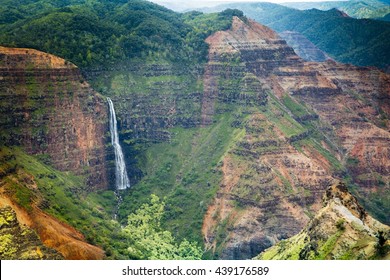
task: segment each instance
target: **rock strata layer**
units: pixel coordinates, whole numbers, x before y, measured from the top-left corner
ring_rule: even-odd
[[[51,164],[61,171],[72,171],[76,174],[87,176],[87,185],[92,189],[103,189],[108,187],[106,164],[105,138],[108,128],[107,105],[104,99],[100,96],[85,82],[76,66],[60,58],[31,49],[17,49],[0,47],[0,120],[1,132],[0,136],[1,144],[9,146],[22,145],[29,154],[44,155]]]
[[[213,34],[207,40],[209,47],[209,61],[206,67],[204,82],[204,95],[202,101],[202,125],[213,123],[213,117],[219,113],[223,103],[239,103],[243,86],[227,87],[225,80],[236,79],[243,84],[248,77],[258,85],[250,90],[264,110],[250,115],[244,125],[245,135],[223,160],[223,180],[216,198],[210,206],[204,219],[203,232],[207,248],[212,249],[220,258],[235,259],[250,258],[279,240],[296,234],[310,220],[310,216],[321,208],[321,198],[327,187],[334,179],[345,178],[348,173],[359,187],[356,191],[365,203],[380,193],[386,196],[389,192],[389,146],[390,137],[388,120],[389,116],[390,76],[374,68],[364,68],[341,64],[333,61],[317,62],[307,62],[296,55],[293,49],[273,31],[251,20],[243,21],[235,16],[231,29]]]

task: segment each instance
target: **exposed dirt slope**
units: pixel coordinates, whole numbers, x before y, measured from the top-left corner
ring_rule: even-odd
[[[16,249],[19,246],[26,246],[30,248],[28,251],[32,252],[31,248],[38,246],[43,243],[45,247],[51,248],[58,252],[57,254],[51,252],[46,258],[56,258],[59,256],[68,259],[104,259],[104,254],[103,250],[86,242],[82,234],[72,227],[58,220],[52,216],[42,211],[38,206],[45,203],[40,194],[36,183],[33,177],[20,170],[19,169],[18,173],[10,174],[0,180],[0,208],[5,208],[10,210],[16,217],[17,221],[13,222],[18,224],[17,227],[30,229],[30,231],[34,231],[40,238],[27,243],[26,239],[24,245],[18,244],[14,244]],[[35,190],[31,205],[26,209],[13,200],[13,190],[16,183],[22,188],[27,188],[31,190]],[[18,259],[24,258],[22,254],[16,254],[10,258]],[[37,255],[35,254],[28,254],[31,256]],[[2,232],[2,236],[7,233]],[[40,247],[41,252],[44,247]]]

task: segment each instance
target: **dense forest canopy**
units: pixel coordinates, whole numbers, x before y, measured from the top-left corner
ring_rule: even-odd
[[[34,1],[19,1],[17,6],[14,1],[2,0],[0,11],[0,26],[3,31],[0,35],[0,44],[6,46],[33,48],[63,57],[82,67],[86,67],[116,63],[124,60],[137,58],[144,60],[148,57],[159,60],[195,62],[205,61],[207,51],[207,44],[203,40],[209,35],[217,30],[226,29],[230,27],[232,15],[243,16],[241,11],[230,9],[218,14],[205,15],[198,12],[179,14],[156,4],[142,0],[122,1],[82,0]]]

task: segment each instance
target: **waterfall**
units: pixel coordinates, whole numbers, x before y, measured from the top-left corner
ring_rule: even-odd
[[[114,148],[115,158],[115,166],[116,188],[117,190],[121,190],[129,188],[130,184],[126,169],[126,165],[124,160],[124,156],[119,141],[118,133],[117,128],[117,123],[115,111],[112,100],[107,97],[108,105],[109,103],[110,117],[109,122],[110,126],[111,142]]]

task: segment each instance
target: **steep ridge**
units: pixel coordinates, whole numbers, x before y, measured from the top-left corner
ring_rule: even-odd
[[[206,71],[204,99],[202,118],[205,124],[210,123],[214,114],[218,114],[230,97],[224,79],[233,77],[245,81],[249,75],[268,95],[268,102],[262,111],[251,114],[244,123],[245,131],[240,141],[228,152],[223,161],[223,181],[214,202],[209,208],[204,220],[203,229],[206,245],[222,258],[249,258],[277,241],[292,235],[307,223],[311,214],[320,208],[322,194],[332,180],[350,174],[359,187],[356,192],[362,196],[370,194],[369,199],[374,199],[373,184],[377,192],[385,195],[389,192],[388,179],[388,143],[390,136],[381,119],[388,119],[388,109],[383,101],[389,97],[389,76],[373,68],[360,68],[330,62],[320,63],[306,62],[299,58],[290,47],[271,30],[251,20],[243,21],[235,17],[231,30],[218,32],[206,39],[210,46],[208,67],[213,70]],[[368,160],[361,161],[355,171],[364,174],[364,179],[374,183],[370,185],[361,182],[352,168],[345,169],[340,162],[351,161],[350,156],[358,151],[364,154],[376,154]],[[334,118],[341,118],[345,126],[338,125]],[[236,93],[236,103],[244,95]],[[345,106],[355,106],[354,110],[346,110]],[[363,111],[366,115],[364,123],[361,115]]]
[[[331,164],[327,160],[321,161],[320,157],[312,157],[307,155],[316,151],[309,147],[307,154],[297,151],[293,146],[294,138],[304,137],[306,132],[302,126],[290,117],[284,115],[284,109],[273,93],[277,91],[274,81],[265,79],[272,69],[280,65],[285,67],[303,63],[287,45],[273,31],[250,20],[246,23],[235,17],[231,30],[218,32],[207,39],[210,46],[208,67],[212,67],[213,71],[206,79],[218,89],[210,93],[206,84],[204,96],[210,96],[210,98],[202,101],[213,104],[207,108],[218,108],[213,111],[203,112],[209,119],[234,98],[236,103],[242,102],[246,106],[248,115],[240,126],[245,129],[243,136],[223,160],[223,182],[214,202],[210,207],[205,217],[203,228],[207,248],[213,249],[221,258],[236,259],[249,258],[272,244],[276,240],[282,239],[299,230],[309,219],[307,213],[318,209],[320,204],[320,194],[324,187],[332,178]],[[241,85],[233,97],[235,88],[225,86],[233,78],[238,80]],[[263,109],[256,112],[250,105],[263,105]],[[217,236],[225,231],[225,236]],[[251,90],[244,90],[251,86]]]
[[[76,66],[60,58],[31,49],[17,49],[0,47],[0,94],[1,144],[9,146],[16,145],[22,145],[29,154],[39,154],[43,156],[58,169],[64,171],[73,171],[76,175],[87,175],[86,182],[90,189],[103,189],[108,187],[106,167],[105,135],[108,127],[107,106],[105,100],[95,92],[91,88],[83,79]]]
[[[324,206],[300,233],[286,240],[281,241],[258,256],[256,259],[372,259],[390,259],[390,227],[379,222],[370,216],[351,194],[344,183],[337,183],[328,188],[323,198],[324,202]]]

